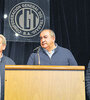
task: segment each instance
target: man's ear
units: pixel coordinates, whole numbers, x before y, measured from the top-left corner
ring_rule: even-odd
[[[4,43],[3,48],[4,51],[6,47],[6,46]]]
[[[55,37],[53,37],[53,41],[55,42]]]

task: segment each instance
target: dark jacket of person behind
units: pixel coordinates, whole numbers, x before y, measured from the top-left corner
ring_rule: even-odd
[[[0,36],[0,75],[1,81],[0,79],[1,85],[1,95],[0,93],[1,97],[1,100],[4,100],[4,88],[5,74],[5,65],[15,65],[15,62],[10,58],[4,55],[3,54],[4,49],[5,51],[6,45],[6,39],[1,33]]]

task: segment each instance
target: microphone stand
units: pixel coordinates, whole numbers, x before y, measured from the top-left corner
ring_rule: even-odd
[[[37,51],[38,61],[38,65],[40,65],[40,54],[39,56],[40,46]]]
[[[40,57],[39,53],[40,49],[40,45],[39,47],[36,47],[33,51],[37,50],[38,61],[38,65],[40,65]]]

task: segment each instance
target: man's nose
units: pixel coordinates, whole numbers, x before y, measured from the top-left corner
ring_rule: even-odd
[[[42,42],[46,41],[44,40],[46,39],[42,38]]]

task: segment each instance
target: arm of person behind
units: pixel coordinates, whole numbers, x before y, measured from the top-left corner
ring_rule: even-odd
[[[86,85],[85,83],[86,87],[86,93],[88,100],[90,100],[90,60],[87,68],[86,71],[86,79],[85,77]]]

